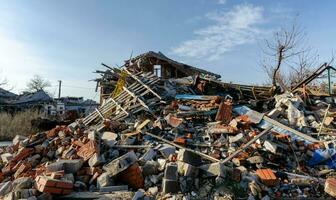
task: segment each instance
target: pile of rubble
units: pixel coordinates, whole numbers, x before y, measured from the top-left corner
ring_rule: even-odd
[[[285,199],[310,198],[331,199],[336,197],[336,151],[334,146],[336,140],[335,127],[334,98],[302,100],[300,96],[288,93],[277,95],[273,98],[260,101],[253,99],[236,99],[243,96],[231,90],[218,89],[218,94],[208,88],[204,76],[184,77],[165,79],[148,72],[134,70],[139,63],[133,61],[133,65],[124,67],[123,70],[112,68],[105,73],[104,78],[105,83],[110,82],[113,94],[104,98],[101,107],[86,117],[66,126],[58,126],[50,131],[37,133],[28,137],[16,136],[13,140],[13,145],[1,149],[0,196],[4,199],[135,199],[269,199]],[[106,77],[114,77],[115,81],[107,81]],[[213,78],[212,84],[220,81]]]

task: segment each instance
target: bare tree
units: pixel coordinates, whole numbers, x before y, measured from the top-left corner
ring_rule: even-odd
[[[35,75],[27,84],[27,91],[30,92],[35,92],[41,90],[45,90],[46,87],[50,87],[51,85],[49,81],[44,79],[38,75]]]
[[[312,53],[310,49],[307,49],[296,56],[296,59],[292,62],[294,63],[289,65],[289,66],[291,70],[289,74],[288,73],[289,86],[293,86],[299,83],[308,77],[313,71],[314,67],[316,67],[319,63],[319,56],[316,51]]]
[[[306,51],[303,47],[302,43],[304,42],[304,34],[302,30],[295,24],[288,29],[283,27],[278,31],[275,32],[271,40],[265,40],[266,44],[266,48],[264,52],[270,59],[267,60],[265,59],[262,64],[265,71],[272,81],[272,85],[275,86],[278,84],[284,90],[288,90],[291,81],[286,76],[286,72],[280,70],[281,66],[291,58],[300,54]]]

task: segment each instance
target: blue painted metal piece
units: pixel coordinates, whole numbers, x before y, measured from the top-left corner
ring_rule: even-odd
[[[211,100],[215,98],[216,96],[199,95],[198,95],[182,94],[177,94],[175,97],[175,99],[180,100]]]

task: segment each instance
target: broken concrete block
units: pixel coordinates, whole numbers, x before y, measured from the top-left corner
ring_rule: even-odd
[[[187,163],[186,163],[179,161],[177,162],[178,168],[178,172],[181,176],[185,176],[196,177],[198,176],[199,169],[198,168]]]
[[[244,134],[242,133],[240,133],[235,136],[231,136],[229,137],[229,141],[230,143],[234,143],[240,141],[244,139]]]
[[[52,163],[46,166],[46,168],[47,172],[51,172],[60,171],[64,170],[64,173],[75,173],[82,167],[83,163],[81,159],[75,159],[73,160],[60,160],[54,163]]]
[[[175,153],[176,149],[175,147],[167,144],[163,144],[158,148],[160,149],[158,149],[161,154],[166,158],[168,158],[170,155]]]
[[[99,165],[104,163],[104,162],[101,156],[100,156],[96,153],[89,159],[88,163],[90,167],[95,167]]]
[[[35,189],[24,189],[20,190],[16,192],[15,193],[15,197],[18,198],[23,199],[27,199],[31,198],[31,200],[34,196],[36,199],[35,195],[37,194],[37,190]]]
[[[67,126],[72,132],[76,132],[74,131],[79,127],[77,122],[76,121],[72,123]]]
[[[93,140],[91,141],[95,141],[99,139],[99,135],[94,129],[92,132],[91,130],[88,134],[88,139]]]
[[[166,159],[162,159],[161,158],[157,159],[157,160],[159,164],[160,165],[158,169],[159,171],[163,171],[165,168],[167,161]]]
[[[113,181],[108,172],[106,172],[102,174],[97,178],[97,187],[99,188],[113,185],[114,184]]]
[[[143,198],[144,197],[144,193],[145,191],[141,189],[140,189],[136,192],[135,193],[132,199],[133,200],[139,200]]]
[[[128,186],[126,185],[118,185],[116,186],[111,186],[101,187],[99,191],[102,192],[115,192],[122,191],[126,191],[128,190]]]
[[[86,191],[87,190],[87,186],[86,183],[80,181],[76,181],[73,186],[75,191]]]
[[[177,165],[173,163],[170,163],[166,165],[166,168],[164,172],[164,178],[166,179],[173,180],[177,181],[178,179],[178,167]]]
[[[177,160],[190,164],[194,166],[199,166],[202,162],[202,160],[201,156],[198,155],[190,151],[184,150],[186,149],[180,149],[178,152]]]
[[[55,154],[56,156],[61,155],[62,155],[63,152],[65,148],[63,147],[65,146],[61,146],[56,150]]]
[[[247,161],[252,164],[257,164],[265,162],[264,161],[263,157],[259,156],[252,156],[254,157],[247,158]]]
[[[13,141],[13,145],[16,145],[22,141],[28,138],[26,136],[18,135],[17,135],[13,138],[12,143]]]
[[[4,196],[10,192],[11,192],[12,188],[12,182],[10,181],[6,181],[8,182],[1,183],[0,186],[0,197],[3,196]]]
[[[152,183],[157,184],[162,178],[164,174],[162,173],[158,175],[151,175],[147,176]]]
[[[158,174],[160,165],[157,161],[150,160],[146,162],[142,167],[142,174],[145,176],[156,174]]]
[[[104,132],[103,134],[102,132],[101,138],[105,144],[106,145],[110,147],[112,147],[116,144],[116,140],[118,136],[116,133],[110,132]]]
[[[4,163],[8,163],[9,161],[13,159],[13,155],[10,153],[4,153],[2,154],[1,155],[1,159]]]
[[[23,189],[27,189],[32,188],[33,184],[34,184],[34,180],[30,177],[21,177],[16,179],[15,179],[12,184],[13,187],[13,191],[17,191]]]
[[[37,196],[37,200],[52,200],[53,199],[51,194],[47,193],[42,193],[41,195]]]
[[[32,165],[30,166],[34,167],[40,163],[41,156],[38,154],[36,154],[28,158],[27,157],[27,161]]]
[[[5,200],[14,200],[18,199],[15,197],[15,193],[13,192],[9,192],[11,193],[6,194],[4,198],[2,199]]]
[[[75,182],[75,178],[73,174],[71,173],[67,173],[69,174],[64,174],[63,179],[70,181],[73,183]]]
[[[277,144],[274,143],[266,140],[263,145],[264,145],[265,149],[273,153],[274,154],[278,153],[277,152],[278,147]]]
[[[162,193],[167,194],[165,193],[170,193],[175,194],[179,192],[180,190],[180,188],[177,180],[172,180],[164,178],[163,177],[162,184]]]
[[[154,187],[147,188],[149,189],[147,190],[151,195],[156,196],[156,195],[158,192],[158,187],[156,186]]]
[[[143,161],[148,161],[153,159],[156,155],[156,153],[154,149],[150,148],[146,151],[146,153],[138,160]]]
[[[111,176],[114,176],[121,172],[125,170],[133,164],[138,160],[134,152],[132,151],[129,152],[118,158],[113,160],[109,163],[104,166],[103,167],[104,170],[110,173]]]
[[[222,163],[214,163],[210,164],[206,164],[199,167],[199,168],[201,171],[203,176],[206,177],[217,177],[215,176],[225,177],[227,172],[226,173],[227,169]]]

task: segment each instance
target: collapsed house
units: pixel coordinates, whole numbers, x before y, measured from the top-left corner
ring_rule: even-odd
[[[96,71],[102,75],[97,81],[101,89],[101,106],[89,115],[67,126],[59,126],[49,131],[37,133],[28,137],[16,136],[13,140],[13,145],[1,150],[0,196],[10,199],[16,198],[47,199],[53,197],[60,199],[209,199],[291,199],[310,198],[331,199],[336,197],[336,175],[335,124],[336,111],[334,107],[320,100],[303,101],[301,95],[289,93],[276,94],[277,88],[267,87],[247,86],[225,83],[219,80],[219,76],[192,68],[188,71],[183,71],[185,65],[179,65],[160,54],[148,53],[128,60],[122,68],[107,67],[107,71]],[[159,63],[166,66],[161,68],[161,73],[154,67]]]
[[[226,83],[219,80],[221,76],[217,74],[185,64],[173,60],[164,56],[161,52],[157,53],[150,51],[125,61],[125,63],[121,68],[127,69],[129,72],[134,73],[141,72],[154,74],[162,80],[167,80],[171,79],[171,82],[179,82],[187,86],[194,86],[195,90],[194,93],[208,95],[217,94],[221,93],[222,95],[229,94],[235,94],[234,99],[240,99],[269,100],[280,89],[270,86],[258,86]],[[106,71],[97,70],[96,73],[102,74],[100,78],[96,79],[97,83],[97,90],[100,86],[100,102],[102,103],[105,99],[110,97],[119,78],[119,73],[112,73],[115,72],[121,72],[120,68],[111,68],[104,64],[103,65],[109,69]],[[125,77],[127,73],[120,73],[120,77]]]

